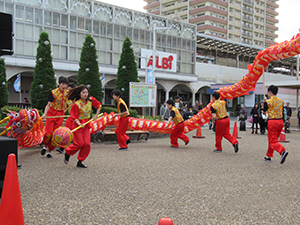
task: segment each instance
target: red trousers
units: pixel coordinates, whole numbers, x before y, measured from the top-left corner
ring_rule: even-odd
[[[274,150],[278,152],[281,155],[284,150],[285,152],[285,148],[279,143],[278,139],[283,128],[284,124],[282,119],[278,120],[268,120],[268,139],[269,145],[268,150],[266,155],[269,157],[273,157]]]
[[[83,128],[81,128],[73,133],[73,143],[66,148],[65,150],[68,155],[73,155],[77,153],[79,150],[78,159],[78,160],[83,161],[87,158],[90,152],[91,145],[90,140],[90,129],[89,125],[87,125]],[[83,123],[85,122],[80,122]]]
[[[183,133],[184,129],[184,124],[182,121],[182,123],[175,125],[174,129],[171,131],[170,136],[171,145],[174,147],[178,147],[179,146],[178,142],[178,138],[182,140],[186,143],[190,142],[189,141],[189,138]]]
[[[68,117],[66,122],[65,127],[70,128],[68,129],[72,130],[72,126],[73,120],[71,117]]]
[[[217,150],[222,150],[222,139],[223,137],[226,139],[233,145],[236,143],[238,143],[237,139],[230,134],[230,121],[228,117],[224,119],[219,119],[216,121],[215,130],[215,138],[216,142],[215,146]]]
[[[43,138],[43,142],[46,148],[47,146],[50,151],[53,150],[56,146],[56,145],[53,138],[53,132],[62,125],[64,117],[60,118],[56,118],[48,119],[46,121],[45,133]],[[47,116],[59,116],[64,115],[64,111],[58,111],[51,108],[50,108],[47,114]]]
[[[128,126],[129,121],[129,117],[128,116],[126,117],[120,117],[120,120],[118,125],[115,131],[116,137],[117,135],[117,140],[119,144],[120,148],[127,148],[127,146],[126,141],[130,139],[129,138],[126,134],[126,133]]]

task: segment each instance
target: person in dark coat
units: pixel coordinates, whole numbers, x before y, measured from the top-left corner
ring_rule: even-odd
[[[239,112],[240,127],[240,131],[246,131],[246,127],[247,113],[246,109],[244,105],[245,104],[241,104],[241,108]]]
[[[258,134],[258,124],[259,120],[258,122],[259,117],[258,119],[259,113],[258,115],[259,107],[258,103],[255,103],[255,104],[251,111],[251,115],[253,118],[252,129],[252,133],[250,134],[253,134],[254,132],[254,125],[256,125],[256,131],[255,133]]]
[[[261,101],[260,104],[260,106],[258,110],[258,119],[260,127],[260,132],[263,136],[265,133],[265,132],[267,125],[267,115],[264,116],[263,112],[264,106],[264,101]]]

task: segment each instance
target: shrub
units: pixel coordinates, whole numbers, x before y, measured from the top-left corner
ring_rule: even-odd
[[[100,112],[103,113],[111,114],[109,113],[113,112],[118,113],[118,109],[117,108],[109,107],[102,107]],[[134,117],[137,118],[138,114],[137,116],[137,111],[132,109],[129,109],[130,117]]]
[[[1,113],[0,118],[1,120],[5,118],[6,117],[8,112],[7,109],[13,111],[14,111],[18,113],[21,109],[21,108],[14,106],[5,106],[1,108]]]

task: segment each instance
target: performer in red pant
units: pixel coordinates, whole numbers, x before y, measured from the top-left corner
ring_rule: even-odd
[[[68,117],[65,124],[65,127],[70,128],[68,129],[72,130],[72,126],[73,120],[71,117]],[[65,111],[68,111],[70,116],[71,112],[71,108],[74,102],[72,100],[68,100],[67,106],[68,104],[68,109]],[[73,83],[69,83],[67,87],[67,89],[68,93],[69,93],[71,89],[76,87],[77,86]],[[61,147],[55,150],[62,154],[65,148]]]
[[[42,119],[45,119],[46,115],[49,117],[52,116],[63,116],[65,112],[63,111],[67,109],[67,92],[66,88],[68,84],[68,79],[64,77],[59,77],[59,83],[58,85],[59,87],[51,91],[47,99],[48,103],[45,108],[44,113],[42,116]],[[45,134],[43,138],[43,142],[45,146],[43,148],[41,152],[41,155],[45,155],[48,147],[47,159],[48,158],[52,158],[52,155],[50,153],[56,146],[56,145],[53,139],[52,135],[55,129],[59,128],[62,125],[64,117],[59,117],[61,118],[50,118],[46,120]]]
[[[222,152],[222,146],[221,142],[223,137],[227,139],[233,146],[236,153],[238,152],[238,142],[236,138],[231,135],[229,131],[230,129],[230,121],[227,114],[226,106],[226,102],[222,100],[218,99],[220,98],[220,94],[216,91],[212,93],[212,97],[213,103],[211,106],[212,118],[215,125],[215,138],[216,142],[215,147],[217,148],[213,151],[216,152]],[[216,121],[217,118],[217,123]]]
[[[100,112],[101,108],[101,103],[94,98],[95,97],[90,97],[90,92],[87,86],[81,84],[80,86],[73,88],[68,95],[68,99],[75,101],[71,109],[71,117],[74,121],[73,122],[72,129],[74,129],[78,126],[82,125],[90,119],[90,114],[92,110],[93,105],[97,110],[94,119],[95,120]],[[65,158],[64,160],[65,164],[68,164],[70,156],[74,154],[79,151],[78,158],[77,167],[87,168],[87,166],[82,163],[88,156],[90,152],[90,146],[91,148],[90,139],[90,128],[89,124],[88,124],[74,132],[73,133],[73,143],[66,148],[65,153]]]
[[[126,135],[127,127],[128,129],[129,118],[129,114],[130,114],[126,104],[122,98],[121,97],[121,92],[118,90],[113,90],[112,95],[113,99],[117,101],[118,114],[115,114],[114,117],[119,116],[120,118],[119,123],[115,132],[117,139],[118,142],[120,147],[119,150],[128,150],[127,144],[128,144],[131,142],[129,137]]]
[[[169,125],[172,120],[173,120],[171,127],[172,128],[175,123],[175,126],[173,130],[171,131],[170,136],[171,143],[171,147],[178,148],[179,146],[178,142],[178,138],[184,141],[186,146],[189,142],[189,138],[183,133],[184,129],[184,120],[181,115],[179,111],[174,107],[175,103],[172,99],[169,99],[167,102],[167,107],[169,108],[170,112],[170,116],[168,122],[165,127],[166,128],[168,128]]]
[[[278,141],[281,132],[284,125],[283,120],[283,111],[284,101],[276,96],[278,92],[278,87],[273,85],[271,85],[268,89],[268,96],[270,99],[265,98],[264,108],[264,112],[268,111],[268,137],[269,145],[268,150],[266,156],[268,157],[264,157],[264,160],[270,162],[272,157],[273,157],[274,150],[278,152],[281,156],[280,164],[281,163],[282,165],[285,161],[288,154],[288,153],[285,149]]]

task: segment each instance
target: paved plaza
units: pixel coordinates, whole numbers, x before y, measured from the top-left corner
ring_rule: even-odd
[[[168,134],[161,138],[149,138],[148,142],[143,140],[130,142],[128,151],[118,151],[118,145],[112,142],[92,144],[91,153],[85,162],[89,167],[85,169],[76,167],[77,158],[73,155],[70,159],[69,165],[65,165],[63,161],[64,155],[54,152],[52,160],[40,155],[40,148],[24,149],[19,150],[19,163],[24,167],[18,171],[25,220],[25,224],[66,224],[137,225],[141,224],[150,225],[156,225],[161,217],[171,217],[175,225],[220,224],[299,224],[300,218],[299,214],[300,208],[299,200],[300,180],[300,151],[299,146],[300,132],[294,131],[286,136],[290,143],[283,143],[289,153],[285,164],[280,164],[280,156],[276,151],[272,162],[265,162],[263,158],[267,149],[267,135],[251,134],[250,128],[245,132],[239,132],[240,151],[236,154],[227,140],[223,140],[223,153],[214,153],[214,135],[206,126],[201,129],[205,139],[192,139],[196,131],[189,132],[190,142],[186,147],[180,140],[180,149],[170,148],[170,142]]]

